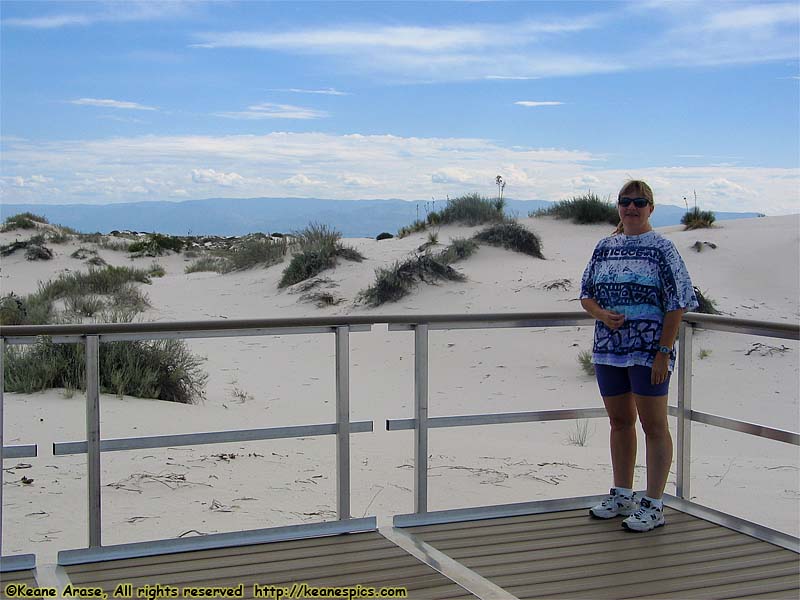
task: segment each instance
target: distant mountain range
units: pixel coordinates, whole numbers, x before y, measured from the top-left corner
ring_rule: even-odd
[[[442,210],[446,202],[405,201],[396,199],[376,200],[334,200],[310,198],[213,198],[178,202],[157,201],[100,205],[75,204],[55,205],[31,204],[0,204],[0,216],[3,220],[12,215],[27,211],[44,216],[52,223],[67,226],[82,232],[125,230],[156,232],[173,235],[205,235],[238,236],[254,232],[289,232],[304,228],[311,222],[325,224],[341,232],[344,237],[373,237],[382,232],[396,233],[398,229],[426,216],[431,209]],[[659,204],[650,220],[655,227],[678,224],[685,211],[684,207]],[[512,216],[527,217],[529,213],[552,205],[548,201],[507,199],[505,211]],[[717,220],[755,217],[760,215],[754,212],[715,212]]]

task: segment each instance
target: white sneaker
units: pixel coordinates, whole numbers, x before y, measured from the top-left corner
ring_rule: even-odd
[[[630,531],[639,532],[646,532],[665,525],[665,520],[663,514],[663,509],[653,506],[648,498],[643,498],[640,504],[640,508],[622,522],[622,527]]]
[[[609,519],[618,516],[625,516],[632,515],[638,508],[635,491],[630,497],[618,493],[616,488],[610,488],[610,495],[599,504],[589,509],[590,516],[601,519]]]

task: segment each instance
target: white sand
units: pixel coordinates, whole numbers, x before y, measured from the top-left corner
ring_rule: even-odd
[[[356,294],[374,280],[374,270],[404,257],[426,240],[427,234],[378,242],[370,239],[345,240],[368,257],[362,264],[343,261],[326,274],[337,285],[329,290],[345,301],[324,309],[298,301],[299,295],[276,290],[282,266],[223,275],[208,273],[184,274],[184,255],[157,258],[168,274],[145,287],[153,307],[144,318],[157,321],[369,314],[409,314],[556,311],[576,310],[580,276],[596,242],[610,231],[608,226],[579,226],[540,217],[521,221],[542,236],[545,261],[486,246],[456,267],[468,276],[468,282],[420,285],[410,297],[374,310],[352,304]],[[102,463],[104,544],[293,524],[335,518],[334,440],[330,437],[106,453]],[[333,335],[289,335],[188,341],[193,351],[207,357],[207,400],[199,405],[185,405],[104,394],[101,399],[103,438],[333,422],[334,413]],[[611,484],[607,421],[595,419],[585,447],[569,444],[575,422],[485,426],[431,431],[430,510],[602,493]],[[541,329],[431,332],[430,409],[431,416],[602,405],[593,379],[582,374],[576,359],[579,350],[591,348],[591,326]],[[3,554],[36,553],[42,561],[52,561],[57,550],[86,545],[86,485],[84,457],[52,457],[52,442],[85,439],[83,397],[53,390],[41,394],[5,394],[5,444],[39,444],[39,458],[5,461]],[[413,511],[412,432],[384,432],[384,419],[413,417],[413,336],[405,332],[389,332],[383,324],[351,336],[351,419],[374,421],[374,433],[352,435],[352,516],[400,514]],[[800,215],[723,222],[711,230],[684,232],[677,226],[659,230],[679,247],[696,285],[716,299],[722,311],[736,317],[796,323],[800,317]],[[798,536],[800,491],[798,447],[699,425],[693,425],[692,496],[696,501]],[[797,342],[700,331],[695,336],[694,409],[796,431],[800,430]],[[2,293],[28,294],[60,271],[86,269],[82,261],[68,257],[79,245],[54,246],[55,260],[29,263],[20,252],[2,260]],[[130,260],[124,252],[98,251],[110,264],[148,266],[154,259]],[[477,228],[443,227],[438,241],[470,236]],[[784,353],[745,355],[755,342],[790,348]],[[644,445],[642,433],[635,486],[645,486]],[[566,277],[571,289],[546,291],[542,284]],[[689,248],[697,239],[718,244],[699,253]],[[0,243],[12,241],[16,233],[4,233]],[[674,493],[674,468],[666,492]],[[28,486],[19,482],[23,476],[35,480]]]

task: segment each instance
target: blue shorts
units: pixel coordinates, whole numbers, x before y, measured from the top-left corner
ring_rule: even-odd
[[[667,396],[671,373],[668,373],[666,380],[662,383],[657,385],[651,384],[651,368],[638,365],[627,367],[618,367],[600,364],[595,364],[596,377],[601,395],[605,397],[616,396],[630,392],[642,396]]]

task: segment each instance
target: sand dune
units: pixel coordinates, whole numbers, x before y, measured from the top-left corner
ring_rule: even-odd
[[[578,291],[581,274],[595,243],[609,232],[609,226],[578,226],[544,217],[520,221],[541,235],[546,261],[487,246],[456,267],[468,277],[464,283],[422,284],[406,299],[373,309],[354,303],[358,292],[374,281],[374,269],[404,258],[427,239],[426,233],[393,240],[345,239],[368,258],[362,263],[344,261],[325,274],[341,304],[323,309],[299,300],[301,295],[277,288],[282,266],[226,274],[183,272],[187,260],[181,253],[155,259],[167,272],[145,289],[153,306],[143,318],[159,321],[369,314],[450,314],[579,310]],[[334,519],[334,438],[309,439],[110,453],[103,455],[104,544]],[[286,335],[282,336],[189,340],[191,350],[207,358],[207,399],[201,404],[187,405],[102,394],[103,438],[329,422],[334,420],[333,336]],[[585,447],[569,444],[575,422],[490,426],[431,432],[430,506],[431,510],[601,493],[611,484],[606,421],[596,419]],[[593,379],[583,374],[576,359],[579,350],[591,348],[591,327],[564,327],[533,330],[448,331],[431,333],[431,416],[602,405]],[[85,545],[85,461],[80,457],[53,457],[51,442],[84,439],[84,397],[52,390],[37,394],[5,394],[6,444],[39,443],[39,458],[5,462],[4,554],[32,552],[47,560],[59,549]],[[800,317],[800,215],[726,221],[713,229],[685,232],[679,226],[660,229],[681,251],[695,284],[715,299],[723,312],[734,317],[796,323]],[[412,512],[412,433],[381,431],[384,419],[413,416],[413,336],[376,325],[371,332],[351,335],[351,412],[353,420],[374,420],[375,433],[353,435],[353,516]],[[800,453],[796,447],[694,424],[692,495],[700,502],[793,534],[800,534]],[[798,343],[715,332],[698,332],[695,337],[694,408],[795,431],[800,430]],[[28,294],[61,271],[85,269],[83,262],[69,257],[79,244],[56,245],[53,261],[29,262],[20,252],[2,259],[2,293]],[[126,254],[99,249],[108,264],[148,266],[153,258],[130,260]],[[440,243],[472,234],[477,228],[447,226],[438,231]],[[644,442],[641,438],[636,485],[644,486]],[[789,348],[783,352],[749,352],[756,342]],[[0,234],[0,245],[28,235],[19,231]],[[698,253],[690,247],[698,240],[717,244]],[[567,279],[567,285],[549,290],[547,283]],[[674,492],[674,468],[667,491]]]

